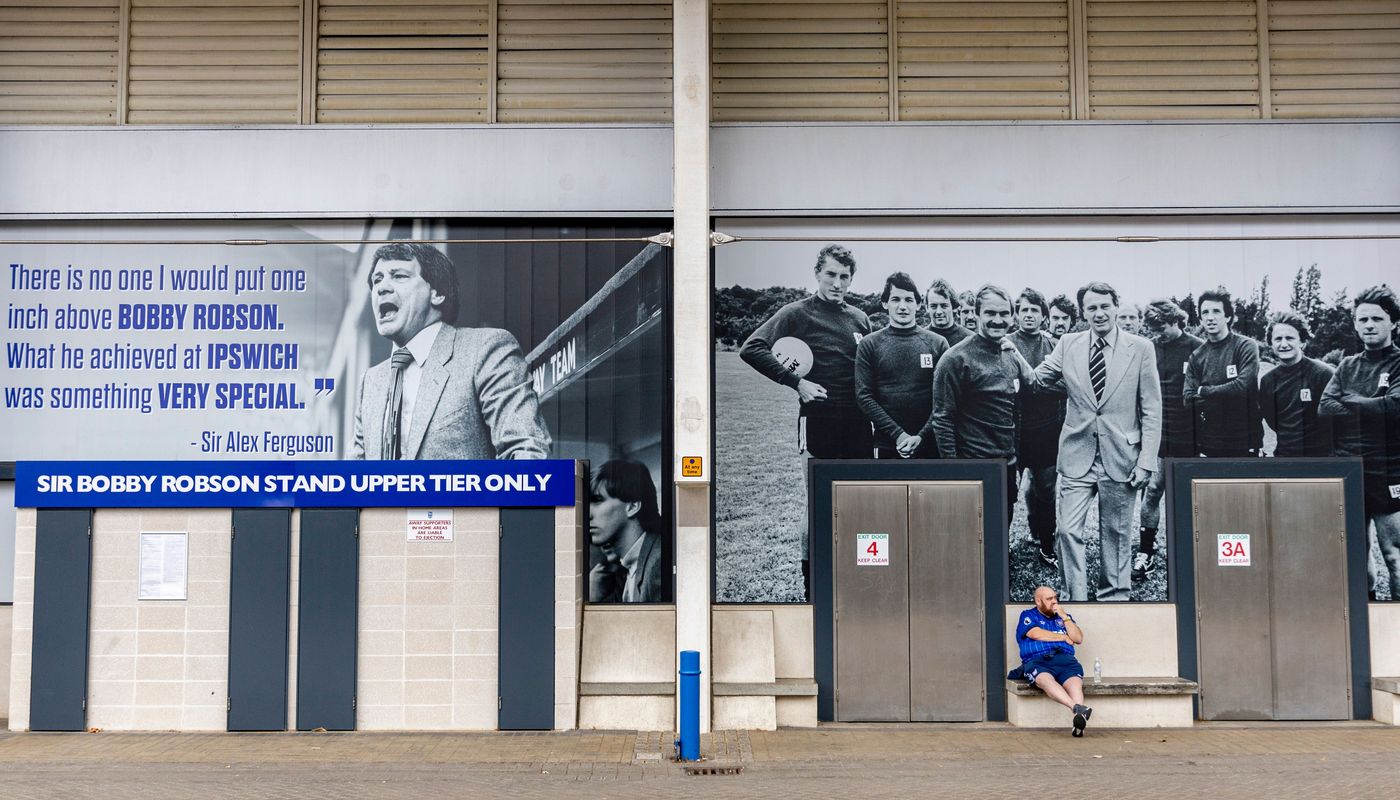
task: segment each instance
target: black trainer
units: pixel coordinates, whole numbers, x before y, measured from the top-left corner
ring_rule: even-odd
[[[1073,708],[1073,724],[1072,735],[1075,737],[1082,737],[1088,720],[1092,714],[1092,708],[1077,703]]]
[[[1043,549],[1038,549],[1037,554],[1039,561],[1045,565],[1054,568],[1058,568],[1058,561],[1054,551],[1047,551]]]
[[[1134,582],[1141,582],[1145,580],[1148,574],[1152,572],[1154,568],[1155,553],[1139,552],[1135,555],[1131,571],[1131,580]]]

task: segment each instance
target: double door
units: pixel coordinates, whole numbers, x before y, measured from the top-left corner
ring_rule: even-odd
[[[894,483],[836,482],[833,489],[836,720],[845,721],[979,721],[985,718],[985,657],[982,522],[983,484],[973,481]]]
[[[1192,481],[1192,491],[1201,718],[1208,720],[1309,720],[1350,719],[1351,711],[1344,503],[1342,480],[1196,480]]]

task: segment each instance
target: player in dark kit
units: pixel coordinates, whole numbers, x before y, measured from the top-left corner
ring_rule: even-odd
[[[1183,389],[1184,402],[1195,416],[1198,455],[1206,457],[1240,458],[1257,456],[1262,444],[1262,426],[1257,403],[1259,360],[1258,342],[1230,331],[1235,315],[1230,293],[1221,287],[1201,294],[1196,304],[1206,340],[1190,357]]]
[[[831,244],[820,251],[814,269],[816,292],[810,297],[784,305],[750,335],[739,352],[745,362],[771,380],[794,389],[799,397],[799,449],[812,458],[870,458],[873,453],[871,425],[857,406],[854,383],[856,347],[870,329],[866,314],[844,302],[856,269],[855,259],[847,248]],[[812,353],[812,365],[805,377],[799,377],[773,355],[773,344],[788,336],[803,341]],[[801,535],[804,587],[808,573],[809,544],[804,523]]]
[[[1202,344],[1201,340],[1184,331],[1188,316],[1178,305],[1168,299],[1151,302],[1144,310],[1142,320],[1143,335],[1153,341],[1163,408],[1163,431],[1159,452],[1158,468],[1142,491],[1139,503],[1140,514],[1139,547],[1134,559],[1131,577],[1133,581],[1142,581],[1154,569],[1162,499],[1165,488],[1165,477],[1160,458],[1187,458],[1197,456],[1193,418],[1183,402],[1183,388],[1191,354]]]
[[[1027,382],[1020,387],[1017,456],[1018,478],[1027,477],[1026,501],[1028,526],[1038,545],[1038,559],[1047,566],[1058,566],[1055,554],[1055,495],[1059,436],[1065,419],[1065,397],[1062,386],[1042,387]],[[1055,347],[1056,339],[1040,328],[1049,309],[1043,295],[1034,289],[1025,288],[1016,299],[1016,329],[1010,336],[1017,349],[1033,368],[1039,366]]]
[[[932,379],[937,361],[949,347],[944,337],[916,325],[917,312],[921,304],[917,287],[907,273],[897,272],[887,278],[880,301],[889,315],[889,326],[866,336],[858,345],[856,359],[856,396],[860,408],[873,425],[877,458],[937,458],[937,450],[930,424],[932,405]]]
[[[1390,600],[1400,600],[1400,350],[1394,343],[1394,328],[1400,320],[1400,302],[1391,288],[1383,285],[1364,290],[1354,299],[1353,324],[1365,350],[1344,359],[1325,388],[1319,414],[1333,419],[1336,456],[1360,456],[1363,460],[1366,517],[1375,525],[1377,543],[1388,574]],[[1383,577],[1377,572],[1371,574],[1371,597],[1376,600]]]
[[[1273,455],[1277,457],[1324,457],[1332,454],[1332,418],[1318,415],[1323,392],[1334,372],[1331,366],[1304,355],[1304,346],[1311,336],[1306,321],[1297,313],[1285,311],[1272,315],[1266,338],[1279,364],[1260,378],[1259,406],[1262,418],[1276,434],[1277,440]]]
[[[1078,310],[1073,300],[1064,295],[1058,295],[1050,301],[1047,316],[1047,329],[1050,334],[1058,338],[1072,331],[1077,320]]]
[[[977,292],[974,299],[979,325],[977,333],[947,351],[939,362],[934,375],[934,404],[932,426],[942,458],[987,459],[1006,459],[1008,463],[1008,523],[1015,503],[1016,415],[1020,382],[1018,365],[1000,343],[1012,328],[1012,303],[1009,293],[999,287],[986,285]]]
[[[944,338],[951,348],[968,337],[970,333],[967,328],[960,324],[959,303],[957,294],[946,280],[940,278],[935,280],[927,289],[926,302],[930,318],[930,329]]]

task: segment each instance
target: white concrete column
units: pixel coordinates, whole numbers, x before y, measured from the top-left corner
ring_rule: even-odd
[[[711,323],[709,140],[710,111],[709,0],[673,0],[674,235],[673,281],[674,455],[676,534],[676,650],[699,650],[702,671],[700,717],[701,731],[710,731],[710,656],[711,546],[709,484],[712,468],[710,395],[712,344],[709,334]],[[700,476],[684,477],[682,460],[697,456],[703,460]]]

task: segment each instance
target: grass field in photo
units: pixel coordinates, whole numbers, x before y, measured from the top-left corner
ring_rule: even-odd
[[[795,391],[767,380],[743,362],[736,352],[715,352],[716,495],[716,599],[721,602],[803,602],[805,598],[800,569],[801,539],[807,529],[803,455],[798,452],[797,431],[798,403]],[[1024,497],[1017,500],[1010,536],[1010,601],[1028,603],[1037,584],[1057,585],[1056,570],[1039,563],[1026,521]],[[1165,533],[1159,531],[1157,567],[1144,582],[1133,585],[1133,600],[1166,601]],[[1091,592],[1099,566],[1097,535],[1091,534],[1086,548]],[[1097,512],[1090,512],[1089,531],[1097,530]]]

